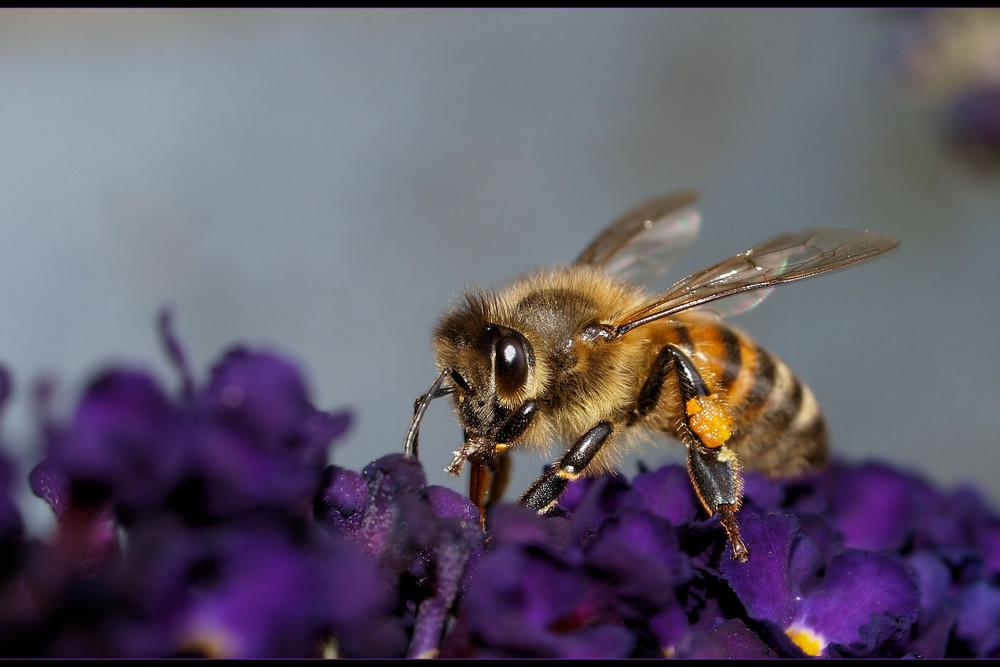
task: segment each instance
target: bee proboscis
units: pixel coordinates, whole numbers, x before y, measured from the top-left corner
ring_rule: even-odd
[[[688,472],[698,499],[709,516],[717,513],[732,545],[732,557],[745,562],[750,552],[742,541],[736,516],[742,500],[742,469],[749,468],[774,476],[791,475],[821,466],[827,459],[827,428],[814,395],[779,359],[721,318],[752,308],[776,285],[842,268],[892,250],[899,241],[873,232],[828,228],[783,233],[651,295],[640,286],[662,275],[670,261],[692,243],[701,224],[693,193],[679,193],[650,200],[622,215],[593,240],[572,264],[532,273],[495,292],[476,288],[440,320],[432,339],[439,374],[427,393],[418,398],[404,447],[407,455],[416,456],[419,425],[432,399],[450,394],[465,438],[447,470],[457,476],[466,461],[472,464],[470,495],[482,512],[488,498],[499,498],[507,481],[511,450],[535,448],[545,452],[557,441],[569,446],[564,455],[521,495],[518,501],[542,513],[554,506],[570,479],[611,470],[643,435],[666,433],[686,445]]]

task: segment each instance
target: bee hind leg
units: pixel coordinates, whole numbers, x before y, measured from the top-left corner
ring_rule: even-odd
[[[730,434],[730,419],[724,404],[712,393],[691,359],[676,346],[668,345],[661,354],[667,370],[672,366],[677,377],[682,417],[678,426],[679,435],[687,447],[687,465],[690,479],[701,504],[709,516],[717,514],[733,548],[732,559],[744,562],[749,558],[749,551],[742,539],[736,515],[740,507],[743,493],[743,483],[739,458],[726,444]]]
[[[586,468],[614,431],[610,421],[601,421],[582,436],[566,453],[560,461],[554,464],[522,494],[518,502],[541,513],[546,512],[554,505],[569,482],[583,474]]]
[[[690,443],[688,447],[687,460],[689,475],[699,500],[709,515],[717,514],[733,548],[732,559],[744,562],[748,559],[749,551],[741,538],[736,515],[742,501],[742,477],[739,472],[739,460],[728,451],[721,452],[703,447],[698,443]]]

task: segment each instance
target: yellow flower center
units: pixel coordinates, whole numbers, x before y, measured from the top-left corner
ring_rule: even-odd
[[[796,626],[793,626],[785,630],[787,636],[807,655],[815,657],[820,656],[825,647],[825,643],[822,637],[816,634],[810,629]]]

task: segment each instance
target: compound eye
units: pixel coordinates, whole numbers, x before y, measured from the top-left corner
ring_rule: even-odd
[[[514,394],[521,390],[527,382],[528,374],[528,360],[526,350],[527,343],[520,334],[513,332],[498,338],[494,343],[496,380],[499,389],[509,395]]]

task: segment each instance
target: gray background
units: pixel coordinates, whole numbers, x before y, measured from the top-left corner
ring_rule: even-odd
[[[953,486],[969,479],[1000,499],[1000,450],[997,446],[1000,207],[998,182],[969,176],[943,152],[932,115],[901,98],[885,57],[901,17],[874,11],[590,10],[443,11],[61,11],[0,11],[0,359],[15,373],[19,392],[5,417],[4,436],[26,464],[38,456],[23,449],[33,436],[27,388],[42,373],[58,377],[66,411],[87,377],[111,360],[139,363],[177,387],[154,333],[154,315],[163,304],[175,308],[177,329],[200,375],[231,342],[274,345],[306,367],[317,405],[356,409],[356,427],[333,457],[353,469],[401,446],[414,399],[434,378],[428,335],[437,317],[463,285],[494,285],[537,265],[570,260],[611,218],[646,197],[685,187],[703,192],[701,238],[670,275],[675,279],[783,230],[823,224],[869,228],[903,239],[901,249],[873,263],[781,289],[759,308],[734,322],[781,356],[809,383],[827,411],[836,452],[844,458],[889,460]],[[421,443],[431,480],[464,487],[441,472],[461,434],[444,402],[430,411]],[[539,472],[542,461],[519,457],[519,487]],[[646,461],[679,460],[679,447],[645,449]]]

